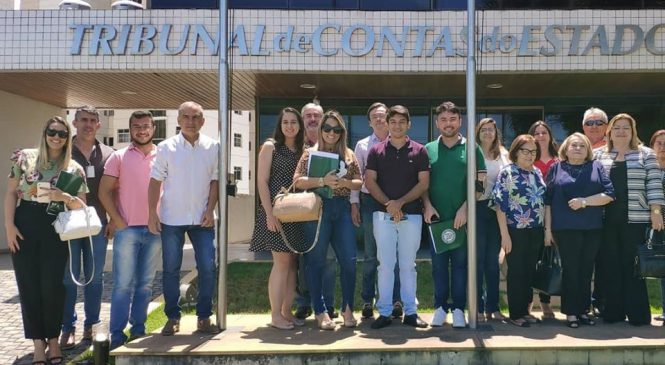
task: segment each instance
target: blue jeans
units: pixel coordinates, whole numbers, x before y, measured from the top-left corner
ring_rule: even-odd
[[[498,260],[501,246],[500,241],[500,234],[495,211],[487,207],[487,200],[477,202],[477,209],[476,213],[477,219],[477,289],[478,313],[492,313],[499,310],[499,289],[500,273]]]
[[[307,282],[315,315],[327,310],[322,294],[322,280],[329,245],[332,245],[339,263],[342,292],[341,309],[345,310],[347,306],[353,310],[356,270],[356,258],[357,252],[355,240],[354,227],[352,222],[348,197],[334,197],[330,199],[323,199],[323,210],[319,235],[317,243],[313,250],[305,254],[305,266]],[[317,221],[305,222],[304,228],[306,240],[313,240],[316,233]]]
[[[432,261],[432,274],[434,285],[434,307],[437,308],[441,307],[447,312],[451,310],[458,309],[464,310],[466,303],[467,265],[467,245],[452,250],[436,254],[430,240],[430,249]],[[449,296],[452,296],[452,307],[448,301]]]
[[[103,288],[103,271],[105,263],[108,241],[105,237],[105,231],[106,225],[103,223],[100,233],[92,237],[93,244],[93,248],[91,253],[89,238],[76,239],[70,241],[70,256],[73,260],[71,264],[73,274],[78,280],[81,270],[81,264],[83,262],[85,283],[92,273],[93,260],[94,262],[94,273],[93,280],[83,288],[84,298],[84,310],[85,316],[84,327],[89,327],[100,322],[100,313]],[[62,331],[67,332],[73,332],[77,319],[77,315],[75,309],[78,287],[72,280],[70,272],[69,261],[66,266],[63,281],[65,288],[65,296]]]
[[[373,211],[380,210],[375,200],[369,194],[360,193],[360,208],[364,238],[364,253],[363,272],[361,296],[364,303],[373,304],[376,293],[376,280],[378,263],[377,256],[377,248],[373,230]],[[399,263],[397,261],[394,272],[393,303],[400,300]]]
[[[333,309],[335,302],[335,291],[337,272],[337,261],[335,257],[334,251],[330,245],[327,253],[322,280],[322,295],[326,308]],[[294,300],[296,307],[311,307],[312,303],[309,290],[307,284],[305,269],[305,262],[304,255],[300,255],[298,261],[298,270],[296,294]]]
[[[400,292],[405,315],[417,314],[417,301],[416,297],[417,281],[417,274],[415,264],[416,255],[420,245],[422,229],[422,215],[411,214],[405,215],[405,220],[396,223],[389,218],[386,213],[377,211],[373,213],[374,234],[377,246],[377,257],[379,262],[378,271],[378,286],[379,298],[376,305],[380,315],[388,317],[392,314],[393,306],[394,268],[399,260]]]
[[[181,308],[179,304],[180,296],[180,272],[182,261],[185,236],[186,232],[194,248],[196,266],[198,273],[198,293],[196,309],[196,313],[199,319],[209,318],[212,314],[212,297],[214,292],[216,267],[215,258],[216,257],[214,244],[215,232],[213,227],[202,227],[198,225],[191,225],[173,226],[162,224],[161,238],[162,242],[163,274],[163,290],[165,301],[165,314],[170,319],[179,319],[181,315]]]
[[[128,322],[132,325],[130,332],[132,336],[140,336],[145,334],[145,324],[148,308],[152,295],[152,285],[156,272],[161,252],[161,237],[149,232],[147,226],[132,226],[115,232],[113,244],[113,280],[114,284],[112,293],[111,304],[110,324],[111,340],[113,344],[122,344],[128,339],[123,332]]]

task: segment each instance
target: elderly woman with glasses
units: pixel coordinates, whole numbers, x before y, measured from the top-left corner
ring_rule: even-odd
[[[574,133],[564,141],[559,151],[560,161],[552,166],[546,179],[547,189],[545,197],[546,210],[545,227],[545,246],[555,241],[560,250],[562,270],[561,312],[567,315],[567,325],[572,328],[578,328],[580,324],[591,325],[596,324],[587,314],[590,307],[591,289],[591,281],[594,261],[601,242],[603,206],[611,202],[614,196],[613,187],[602,165],[597,161],[592,160],[592,148],[589,139],[581,133]]]
[[[602,290],[606,301],[602,319],[607,323],[622,322],[627,318],[630,324],[638,326],[650,324],[651,319],[645,280],[634,275],[634,258],[637,253],[637,245],[644,243],[645,231],[649,228],[659,231],[663,229],[663,221],[661,210],[665,202],[663,193],[662,174],[654,151],[644,146],[638,138],[635,118],[622,112],[611,119],[608,126],[608,138],[606,147],[595,151],[594,156],[607,170],[615,191],[615,200],[606,206],[603,229],[603,241],[601,252],[602,268],[606,271],[603,275]]]
[[[70,125],[62,118],[56,116],[47,121],[42,131],[38,148],[17,150],[12,156],[4,206],[6,237],[12,260],[18,287],[22,313],[25,337],[33,340],[34,351],[32,364],[63,364],[64,360],[58,341],[61,326],[65,292],[63,280],[67,258],[67,246],[61,241],[52,224],[57,216],[46,213],[50,201],[63,202],[70,209],[83,207],[87,186],[83,183],[76,197],[53,187],[61,170],[80,176],[85,182],[85,175],[82,167],[71,158],[72,142]],[[46,348],[48,343],[49,352],[47,360]]]
[[[512,163],[501,170],[493,190],[491,205],[496,207],[497,215],[501,238],[501,245],[505,252],[508,266],[507,279],[507,289],[510,319],[510,323],[520,327],[529,327],[531,323],[535,323],[539,321],[529,313],[529,302],[533,295],[531,284],[540,247],[544,241],[544,232],[543,228],[545,212],[544,201],[545,185],[540,170],[534,166],[534,162],[540,158],[535,138],[530,135],[519,135],[514,140],[509,151],[509,157]]]
[[[332,245],[341,269],[342,301],[341,310],[344,321],[344,327],[355,327],[357,322],[353,314],[353,309],[356,273],[356,260],[357,252],[349,198],[351,190],[359,190],[362,184],[359,166],[353,151],[346,146],[348,133],[343,117],[335,110],[325,113],[321,122],[317,144],[304,152],[299,161],[293,178],[297,189],[306,190],[325,186],[333,190],[332,198],[323,197],[323,208],[320,228],[318,232],[318,241],[312,251],[305,254],[305,271],[313,307],[319,328],[325,330],[332,330],[336,327],[329,314],[322,297],[322,280],[328,246]],[[321,151],[337,154],[339,159],[340,173],[334,170],[322,177],[308,177],[308,162],[311,151]],[[316,238],[317,222],[305,222],[304,227],[306,241],[311,242]]]

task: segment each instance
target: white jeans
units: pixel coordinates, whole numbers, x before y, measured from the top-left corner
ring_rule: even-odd
[[[385,316],[390,316],[393,308],[392,297],[393,299],[394,272],[395,264],[399,259],[400,292],[405,315],[417,314],[417,301],[416,297],[417,279],[415,264],[416,255],[420,245],[421,238],[422,218],[421,214],[413,214],[405,215],[406,219],[396,223],[390,219],[390,215],[383,212],[373,212],[374,234],[377,247],[377,258],[379,262],[378,271],[378,286],[379,298],[376,305],[380,315]]]

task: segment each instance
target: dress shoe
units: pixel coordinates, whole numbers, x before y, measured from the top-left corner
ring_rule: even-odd
[[[393,306],[393,310],[391,315],[393,319],[397,319],[402,317],[403,315],[403,306],[401,302],[400,301],[396,301]]]
[[[366,319],[371,318],[373,318],[373,308],[371,303],[366,303],[363,305],[362,314],[362,318]]]
[[[389,325],[392,323],[392,319],[390,317],[381,315],[371,324],[371,329],[380,329]]]
[[[296,318],[301,319],[305,319],[312,315],[312,308],[309,306],[301,306],[299,307],[298,307],[294,315]]]
[[[201,333],[210,334],[217,334],[221,332],[221,331],[217,325],[211,323],[211,322],[210,318],[205,318],[203,319],[199,319],[197,322],[197,332]]]
[[[161,331],[161,335],[166,336],[172,336],[176,333],[179,332],[179,324],[180,320],[178,319],[168,319],[167,323],[165,325],[162,329]]]
[[[92,326],[84,326],[84,328],[82,336],[82,341],[92,341],[93,337],[93,330]]]
[[[65,332],[63,331],[60,337],[59,344],[61,349],[64,350],[68,350],[74,348],[76,344],[75,335],[75,328],[70,332]]]
[[[417,314],[412,314],[410,315],[405,315],[403,319],[403,324],[419,328],[427,328],[428,324],[421,319]]]

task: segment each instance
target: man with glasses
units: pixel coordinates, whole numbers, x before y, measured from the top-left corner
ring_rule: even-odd
[[[153,234],[161,234],[163,266],[163,289],[165,301],[165,313],[168,319],[160,334],[170,337],[179,331],[181,309],[179,305],[180,293],[180,275],[185,237],[187,233],[194,250],[198,277],[198,293],[196,309],[197,320],[197,332],[211,334],[219,333],[219,329],[211,321],[213,296],[216,279],[215,229],[214,213],[218,200],[218,159],[219,141],[199,133],[205,122],[201,105],[190,101],[179,105],[177,121],[181,129],[180,133],[161,142],[158,147],[151,171],[148,192],[149,213],[148,222],[149,231]]]
[[[584,133],[590,141],[592,145],[592,149],[596,149],[606,145],[606,133],[608,121],[607,114],[602,110],[595,107],[591,107],[585,111],[582,124]]]
[[[86,196],[87,205],[94,207],[102,223],[102,229],[99,234],[92,237],[93,243],[93,248],[91,253],[88,238],[70,240],[71,271],[78,279],[82,266],[86,282],[93,276],[92,281],[83,288],[85,317],[82,340],[88,341],[92,340],[92,326],[100,322],[100,314],[103,289],[103,271],[105,263],[108,240],[108,232],[106,211],[98,199],[98,189],[106,161],[114,150],[97,140],[96,135],[101,126],[98,111],[93,107],[87,105],[77,109],[72,123],[76,130],[76,135],[73,140],[72,158],[84,168],[89,192]],[[60,339],[60,345],[62,349],[72,349],[76,344],[75,336],[77,316],[75,309],[78,287],[73,281],[67,264],[64,277],[65,297],[62,332]]]
[[[128,319],[131,326],[129,340],[144,336],[148,306],[152,298],[152,286],[161,252],[161,237],[148,231],[148,190],[151,166],[156,155],[156,147],[152,142],[155,131],[155,125],[152,114],[147,111],[136,111],[130,116],[129,125],[131,140],[130,145],[112,154],[107,161],[99,189],[99,198],[109,215],[109,238],[113,238],[113,285],[110,320],[111,350],[124,344],[128,339],[124,332]]]
[[[451,102],[444,102],[436,108],[436,126],[440,133],[440,137],[426,145],[431,167],[430,185],[427,193],[423,194],[425,223],[430,223],[436,217],[440,222],[453,221],[453,228],[463,234],[467,219],[466,183],[467,179],[467,148],[466,139],[459,133],[461,126],[461,110]],[[464,312],[466,304],[467,269],[467,248],[465,244],[441,253],[436,253],[433,242],[430,246],[432,261],[432,273],[434,285],[434,302],[435,311],[431,326],[441,326],[446,323],[447,313],[452,312],[452,328],[466,328]],[[476,163],[478,171],[486,169],[481,147],[476,145]],[[448,301],[449,296],[452,297],[452,306]]]
[[[377,248],[378,268],[378,287],[379,297],[377,303],[379,317],[370,325],[374,329],[380,329],[392,323],[394,275],[395,266],[399,261],[400,290],[404,308],[403,324],[424,328],[428,326],[417,314],[417,301],[416,297],[417,279],[415,260],[420,244],[422,221],[422,204],[421,197],[427,190],[429,183],[429,160],[424,146],[410,139],[407,134],[411,126],[409,110],[399,104],[389,109],[387,118],[390,138],[373,146],[369,151],[365,172],[365,185],[372,196],[378,203],[378,210],[373,213],[373,225]]]
[[[372,213],[380,209],[363,183],[361,190],[351,192],[350,201],[352,205],[352,217],[354,224],[359,227],[362,223],[364,235],[364,257],[361,296],[363,300],[362,318],[373,318],[373,308],[376,291],[377,249],[373,231]],[[386,140],[389,134],[386,114],[388,109],[386,105],[376,101],[369,107],[367,114],[369,125],[373,132],[371,135],[357,142],[355,149],[355,153],[361,173],[364,176],[369,151],[373,146]],[[399,273],[398,263],[395,269],[395,283],[393,289],[393,319],[401,317],[403,312],[400,298]]]
[[[584,112],[582,125],[584,133],[590,141],[594,150],[606,146],[606,135],[608,120],[607,114],[601,109],[595,107],[591,107]],[[597,316],[602,316],[603,304],[603,293],[600,283],[604,282],[600,274],[604,272],[601,266],[600,253],[600,249],[596,258],[594,272],[594,286],[591,300],[594,313]]]

